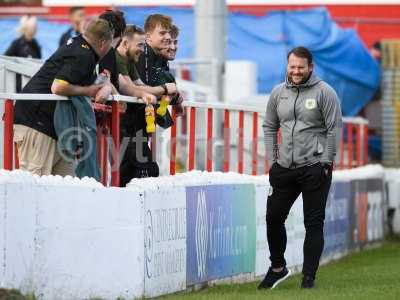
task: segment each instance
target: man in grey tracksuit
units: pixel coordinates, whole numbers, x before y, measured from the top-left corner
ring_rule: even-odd
[[[267,235],[270,252],[271,265],[266,276],[258,288],[273,288],[289,276],[290,272],[286,267],[284,255],[287,239],[286,235],[285,222],[291,207],[298,196],[302,193],[303,203],[304,222],[306,233],[303,251],[304,255],[302,288],[312,288],[324,245],[323,230],[326,203],[332,179],[332,166],[336,152],[336,144],[338,131],[342,124],[339,100],[334,90],[326,83],[313,74],[312,56],[309,50],[303,47],[297,47],[290,51],[288,55],[287,77],[285,82],[275,87],[271,93],[267,107],[265,120],[263,125],[268,159],[271,168],[269,173],[270,189],[267,204]],[[278,145],[277,133],[280,128],[282,136],[282,144]]]

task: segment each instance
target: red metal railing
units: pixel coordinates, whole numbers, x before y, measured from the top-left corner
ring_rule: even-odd
[[[3,165],[5,170],[12,170],[14,166],[13,156],[18,157],[16,149],[13,142],[13,122],[14,100],[29,101],[35,100],[58,101],[63,101],[68,100],[68,98],[49,94],[8,94],[0,93],[0,99],[5,99],[4,110],[4,114],[3,118],[4,122],[4,142]],[[119,172],[120,150],[120,123],[120,109],[118,101],[122,101],[132,103],[143,103],[142,100],[126,96],[116,95],[108,100],[112,101],[111,112],[111,119],[108,123],[107,127],[111,129],[112,143],[113,141],[112,150],[111,179],[111,186],[119,186]],[[109,149],[107,140],[108,134],[107,130],[103,131],[104,128],[100,128],[97,132],[97,153],[99,160],[102,176],[101,180],[103,184],[107,184],[108,165],[109,161],[108,150]],[[18,161],[14,161],[17,168],[18,166]]]
[[[251,141],[249,149],[251,153],[251,175],[258,175],[262,173],[267,174],[269,169],[268,161],[263,158],[263,172],[259,172],[259,163],[260,157],[266,157],[259,154],[259,148],[260,142],[263,147],[263,133],[259,132],[261,127],[260,114],[264,114],[264,109],[252,108],[237,105],[219,104],[213,104],[190,102],[185,103],[190,112],[189,123],[188,170],[192,170],[196,168],[196,159],[195,154],[198,147],[202,148],[202,145],[197,145],[202,138],[196,138],[196,113],[201,109],[205,110],[206,116],[206,132],[205,150],[206,160],[205,170],[212,171],[215,162],[213,158],[213,117],[216,111],[223,111],[223,157],[217,157],[223,162],[222,167],[222,172],[236,171],[243,174],[245,168],[244,151],[244,142],[246,135],[244,119],[250,117],[252,129],[251,134]],[[343,118],[343,127],[340,136],[340,141],[337,154],[339,158],[338,168],[343,169],[356,167],[368,164],[368,123],[364,118]],[[176,160],[176,143],[178,128],[176,122],[171,131],[171,160]],[[237,123],[237,145],[232,145],[232,138],[236,138],[232,133],[232,122],[234,119],[234,114],[238,114]],[[232,147],[237,147],[237,170],[232,169],[230,151]],[[172,175],[176,173],[174,165],[170,164],[170,174]],[[282,143],[282,136],[279,130],[278,135],[278,142]],[[185,127],[185,122],[180,125]],[[185,140],[187,137],[180,137]]]
[[[244,156],[246,151],[251,155],[250,163],[247,167],[252,175],[268,173],[269,166],[265,158],[260,166],[260,157],[264,158],[264,154],[260,156],[259,144],[263,145],[260,117],[265,109],[251,108],[243,106],[218,103],[214,104],[190,102],[185,102],[189,115],[188,122],[190,131],[182,130],[187,136],[183,138],[188,140],[188,170],[196,170],[196,147],[205,147],[205,167],[206,171],[212,171],[218,161],[222,163],[222,172],[235,171],[244,174],[246,167]],[[119,186],[120,139],[119,126],[120,112],[118,102],[112,102],[111,117],[106,127],[100,128],[97,133],[98,145],[97,151],[102,175],[102,184],[107,184],[108,165],[111,165],[111,186]],[[339,146],[339,169],[358,167],[368,163],[368,122],[361,118],[343,118],[344,123]],[[15,162],[17,167],[17,154],[14,149],[13,138],[13,100],[7,99],[4,106],[4,159],[3,164],[5,169],[12,170],[14,165],[12,158],[16,157]],[[176,173],[178,123],[186,129],[186,122],[178,122],[174,109],[171,114],[175,125],[171,128],[170,143],[169,171],[172,176]],[[214,129],[219,127],[214,125],[218,119],[215,114],[222,111],[223,129],[223,157],[214,158]],[[206,134],[205,145],[200,144],[201,139],[196,138],[196,114],[200,111],[204,111],[206,115],[205,129]],[[232,146],[237,148],[237,161],[236,170],[232,170],[231,157]],[[142,103],[132,97],[118,96],[113,100],[125,101],[133,103]],[[112,146],[111,164],[109,161],[109,147],[107,139],[110,133],[109,128],[111,128]],[[66,100],[66,98],[52,95],[47,95],[44,100]],[[153,154],[155,151],[156,140],[154,135],[152,139]],[[19,99],[25,94],[13,94],[15,99]],[[250,144],[245,143],[245,138],[250,138]],[[281,142],[282,137],[279,131],[278,141]],[[232,129],[237,129],[237,134],[232,134]],[[246,127],[250,127],[252,131],[245,131]],[[30,95],[25,95],[25,101]],[[236,144],[231,143],[236,139]],[[38,99],[31,95],[34,100]],[[259,166],[263,169],[261,173]]]
[[[213,164],[213,158],[212,160],[213,152],[212,144],[213,130],[213,111],[210,107],[207,110],[207,134],[206,163],[206,169],[208,172],[212,172]],[[176,127],[176,123],[175,122],[174,128]]]
[[[8,170],[12,170],[13,166],[13,114],[14,110],[13,101],[11,100],[5,100],[4,109],[4,156],[3,165],[4,169]]]

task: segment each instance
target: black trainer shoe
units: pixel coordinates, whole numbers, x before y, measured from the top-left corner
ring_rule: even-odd
[[[291,271],[289,270],[285,267],[284,268],[281,272],[274,272],[271,267],[270,267],[265,277],[261,283],[259,284],[258,289],[272,289],[276,287],[276,286],[287,278],[291,275]]]
[[[308,289],[314,288],[314,279],[315,281],[314,277],[309,276],[305,275],[306,276],[303,276],[301,284],[301,288]]]

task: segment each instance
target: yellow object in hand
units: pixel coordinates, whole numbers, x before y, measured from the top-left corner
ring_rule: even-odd
[[[147,133],[151,133],[155,132],[155,117],[154,108],[151,104],[147,104],[145,108],[145,113],[146,127],[146,131]]]
[[[157,114],[161,116],[164,116],[166,114],[168,105],[170,104],[170,97],[166,95],[162,96],[161,100],[157,109]]]

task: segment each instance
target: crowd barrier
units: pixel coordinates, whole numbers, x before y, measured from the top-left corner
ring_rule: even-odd
[[[133,180],[127,188],[105,187],[93,180],[47,176],[39,177],[17,170],[11,171],[0,170],[0,261],[0,281],[2,287],[17,288],[25,292],[33,292],[41,299],[87,299],[93,297],[109,299],[123,298],[152,297],[184,290],[190,287],[222,280],[254,280],[265,273],[269,264],[265,222],[266,201],[269,189],[268,176],[253,176],[234,173],[211,173],[196,171],[171,176]],[[384,237],[386,218],[385,175],[382,166],[367,166],[351,170],[335,171],[333,183],[327,205],[325,232],[326,243],[322,261],[327,262],[345,255],[350,251],[361,248]],[[302,262],[302,246],[304,235],[302,212],[302,198],[295,202],[287,221],[288,241],[286,256],[289,268],[298,269]]]
[[[183,171],[191,171],[195,169],[211,171],[220,170],[224,172],[235,171],[254,175],[267,174],[269,169],[265,154],[264,140],[261,126],[265,107],[249,107],[224,103],[205,103],[190,101],[185,101],[186,116],[178,119],[175,110],[171,109],[171,113],[174,124],[170,130],[164,132],[169,134],[163,142],[168,151],[157,157],[157,134],[151,134],[151,145],[155,159],[160,165],[164,165],[161,160],[168,160],[169,166],[168,174],[175,175],[177,167],[177,161],[181,159],[186,160],[183,164],[187,166]],[[101,182],[105,185],[119,186],[119,164],[127,145],[120,141],[120,110],[117,102],[123,102],[139,104],[144,102],[140,99],[119,95],[114,95],[109,98],[112,103],[107,122],[97,129],[97,155],[102,175]],[[368,164],[368,121],[358,117],[343,118],[343,127],[338,134],[338,152],[336,165],[340,169],[344,169],[363,166]],[[50,94],[28,94],[0,93],[0,100],[4,100],[4,148],[3,165],[5,169],[10,170],[18,167],[18,155],[13,142],[13,122],[14,100],[25,101],[39,100],[54,101],[65,101],[69,98]],[[217,120],[223,115],[221,122],[223,126],[222,137],[218,129]],[[217,153],[215,148],[221,143],[221,153]],[[246,164],[245,153],[250,158]],[[203,166],[199,165],[198,161],[204,161]],[[182,143],[184,148],[177,149]],[[111,183],[107,178],[111,176]]]

